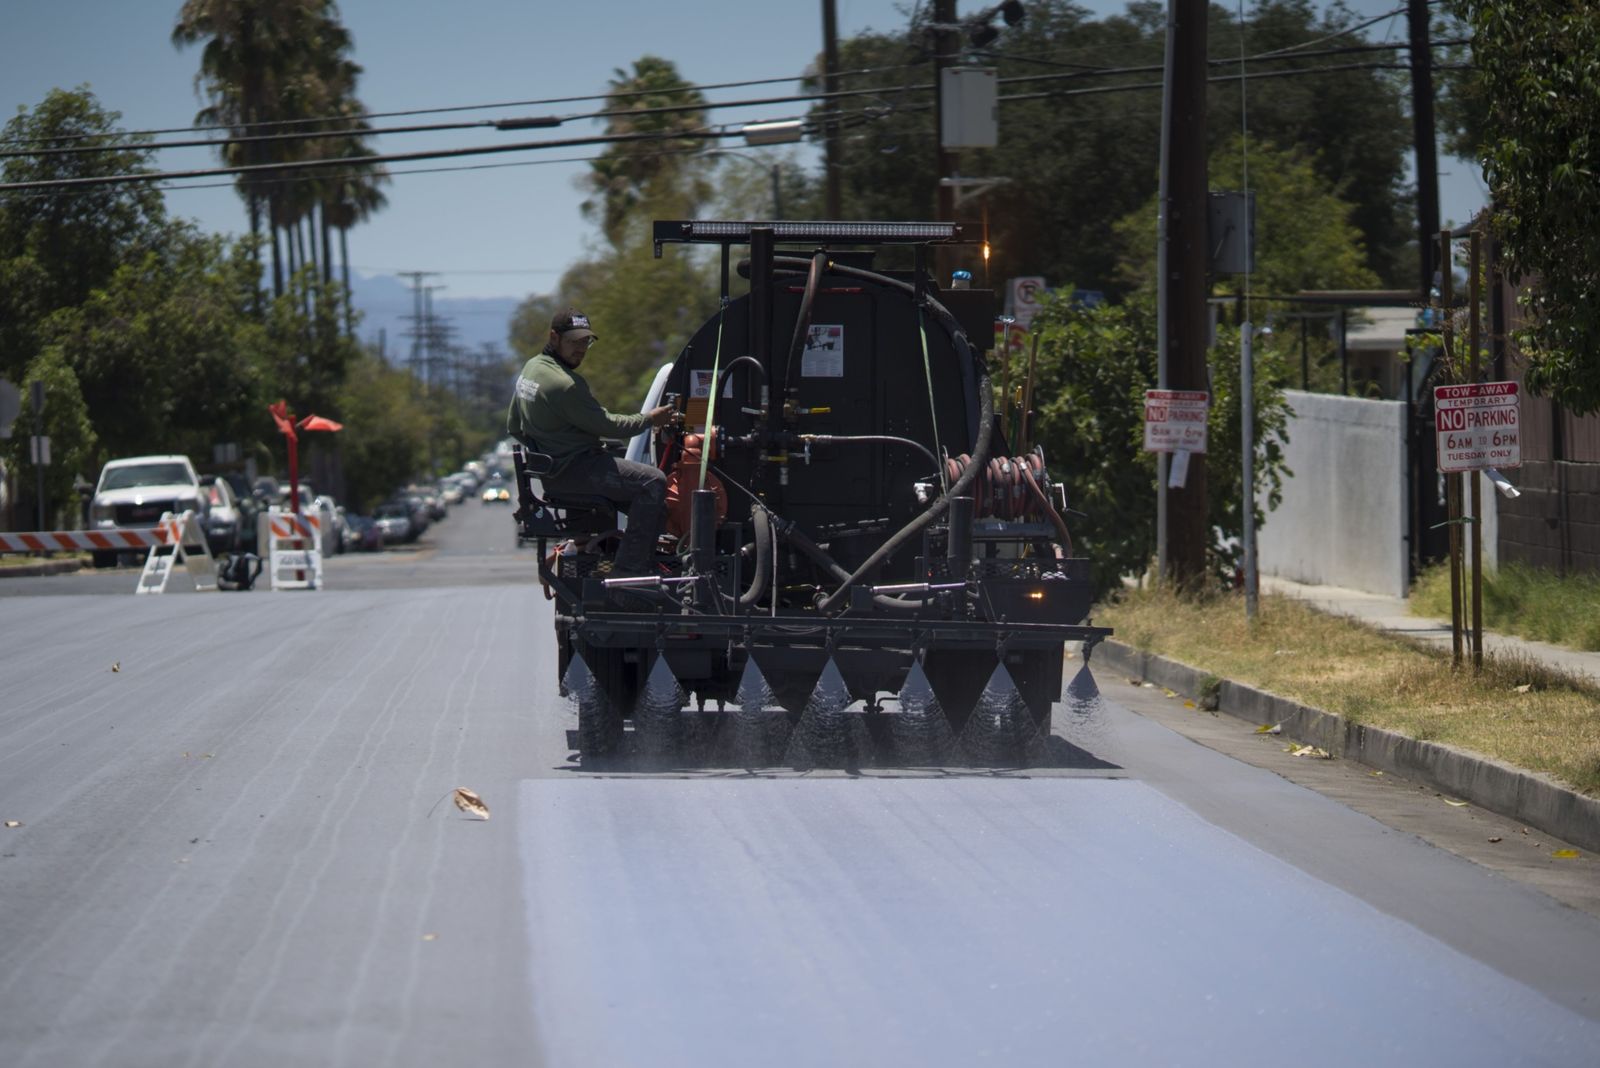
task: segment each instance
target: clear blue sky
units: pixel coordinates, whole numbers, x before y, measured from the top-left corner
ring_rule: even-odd
[[[821,50],[821,4],[794,0],[696,0],[692,3],[628,0],[551,4],[514,0],[476,0],[450,5],[414,0],[344,0],[338,5],[364,70],[358,95],[375,112],[601,93],[613,71],[650,52],[672,60],[687,79],[701,84],[800,74]],[[386,274],[409,270],[440,271],[446,297],[520,296],[549,290],[595,238],[595,227],[579,214],[581,162],[505,166],[445,173],[397,175],[386,191],[390,207],[351,234],[351,260],[365,274]],[[121,112],[127,129],[187,127],[199,106],[193,83],[199,49],[176,50],[168,41],[180,0],[6,0],[0,59],[0,115],[37,103],[50,88],[88,84],[105,107]],[[556,130],[501,133],[488,129],[445,134],[394,135],[373,141],[380,153],[600,133],[599,122],[580,121]],[[242,204],[229,187],[168,192],[169,209],[211,230],[239,232],[248,227]],[[841,34],[904,27],[911,5],[902,0],[836,0]],[[1485,199],[1470,166],[1446,159],[1442,195],[1446,219],[1462,220]],[[587,156],[594,148],[396,166],[395,170]],[[799,113],[795,105],[712,112],[709,122],[735,124]],[[158,161],[165,170],[216,166],[209,149],[163,151]],[[462,120],[584,110],[576,104],[438,117]],[[1353,0],[1347,6],[1359,14],[1380,14],[1401,5],[1398,0]],[[1372,30],[1377,38],[1405,36],[1401,17]],[[1089,0],[1083,6],[1101,14],[1123,10],[1121,0]],[[793,88],[782,83],[762,90],[779,96]],[[962,0],[962,13],[978,10],[977,0]],[[736,90],[711,94],[725,100],[747,92]]]

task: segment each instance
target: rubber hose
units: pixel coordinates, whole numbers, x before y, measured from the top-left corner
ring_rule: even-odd
[[[737,605],[743,609],[757,605],[768,589],[774,545],[771,519],[765,509],[757,507],[751,509],[756,551],[755,571],[750,586],[737,598]]]
[[[761,374],[764,382],[766,378],[766,369],[755,357],[746,355],[737,358],[731,361],[722,368],[720,376],[715,385],[718,396],[732,369],[742,363],[748,363],[757,369]]]
[[[1056,510],[1035,479],[1032,471],[1025,467],[1022,472],[1026,483],[1038,502],[1055,525],[1062,538],[1062,542],[1068,556],[1072,555],[1072,542],[1070,534],[1064,520]]]
[[[897,444],[919,450],[933,466],[936,474],[939,466],[939,461],[932,451],[922,444],[913,440],[901,437],[888,435],[802,435],[803,439],[809,439],[816,444],[825,445],[854,442],[863,443],[874,443]]]
[[[826,254],[819,250],[810,260],[805,287],[788,354],[784,392],[786,396],[792,388],[796,373],[795,367],[799,362],[807,341],[815,296],[828,263]],[[773,397],[774,403],[782,404],[778,397]]]
[[[916,285],[872,271],[834,262],[828,265],[828,270],[839,275],[857,278],[897,288],[915,297]],[[928,294],[923,293],[927,306],[952,334],[961,332],[962,328],[951,312],[940,302]],[[772,259],[774,266],[784,266],[793,269],[808,267],[810,261],[797,257],[776,256]]]
[[[871,555],[836,589],[819,604],[819,610],[826,611],[840,600],[848,588],[881,565],[903,544],[918,533],[946,510],[951,497],[963,495],[986,463],[994,422],[990,379],[985,369],[980,375],[978,383],[979,401],[979,432],[971,462],[958,480],[924,512],[914,518]],[[955,338],[961,345],[967,345],[965,336],[958,333]]]
[[[840,581],[848,583],[851,575],[825,551],[796,526],[790,524],[783,534],[786,540]],[[920,611],[925,605],[925,600],[934,594],[930,592],[913,601],[882,594],[873,594],[874,606],[890,610],[907,611]]]

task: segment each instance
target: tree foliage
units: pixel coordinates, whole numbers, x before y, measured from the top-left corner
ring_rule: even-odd
[[[1248,185],[1255,197],[1256,225],[1255,268],[1249,284],[1257,292],[1280,295],[1320,289],[1357,289],[1375,286],[1379,280],[1366,261],[1361,230],[1353,223],[1354,208],[1317,173],[1308,152],[1299,148],[1281,149],[1264,140],[1252,139],[1248,145]],[[1127,288],[1154,288],[1156,251],[1156,201],[1153,196],[1139,211],[1117,222],[1114,227],[1122,252],[1118,267],[1119,278]],[[1214,184],[1233,189],[1245,188],[1246,147],[1237,134],[1213,151],[1208,167]],[[1215,291],[1228,292],[1240,280],[1220,279]]]
[[[125,259],[157,245],[168,223],[160,193],[148,184],[136,184],[42,191],[0,192],[0,376],[15,378],[41,351],[40,327],[54,311],[79,305],[97,288],[108,283]],[[39,148],[38,155],[12,156],[0,164],[0,176],[8,183],[64,180],[148,171],[149,152],[138,149],[54,154],[52,149],[138,143],[117,129],[118,114],[103,109],[86,88],[72,91],[52,90],[36,108],[20,110],[4,127],[6,142]]]
[[[974,54],[975,61],[996,66],[1002,79],[999,147],[960,153],[960,173],[1008,178],[983,197],[994,254],[990,278],[1040,274],[1055,283],[1123,293],[1113,224],[1155,197],[1159,183],[1160,78],[1165,30],[1164,4],[1132,3],[1124,14],[1097,19],[1068,0],[1035,0],[1023,25],[1006,30],[992,50]],[[1251,80],[1248,101],[1251,136],[1301,152],[1323,183],[1347,199],[1368,270],[1388,283],[1409,279],[1412,195],[1403,178],[1411,132],[1402,104],[1404,86],[1391,71],[1317,69],[1350,65],[1291,53],[1251,64],[1252,73],[1299,69],[1318,73]],[[864,34],[841,43],[841,70],[873,69],[876,73],[849,77],[847,88],[878,88],[879,93],[846,106],[842,143],[844,199],[853,218],[930,218],[937,181],[933,109],[926,89],[931,73],[926,4],[907,34]],[[1337,5],[1320,15],[1307,0],[1266,0],[1249,8],[1244,47],[1253,56],[1307,44],[1354,25],[1354,15]],[[1238,84],[1214,83],[1208,95],[1208,138],[1214,150],[1237,136],[1241,124]],[[1219,75],[1237,72],[1241,36],[1234,9],[1213,6],[1208,29],[1209,49]],[[976,221],[984,210],[975,201],[958,212]]]
[[[1085,514],[1074,526],[1077,552],[1091,559],[1097,594],[1115,589],[1125,576],[1141,575],[1148,567],[1156,548],[1155,454],[1143,452],[1143,393],[1157,386],[1155,306],[1146,294],[1120,303],[1086,307],[1068,290],[1048,296],[1032,327],[1039,339],[1036,395],[1045,398],[1038,411],[1040,438],[1052,475],[1066,483],[1069,507]],[[1243,531],[1242,437],[1239,382],[1240,356],[1237,331],[1223,329],[1208,355],[1212,386],[1207,459],[1208,512],[1216,536],[1207,554],[1219,582],[1232,582]],[[1281,388],[1286,370],[1281,353],[1268,344],[1255,350],[1254,516],[1258,527],[1280,500],[1289,411]]]
[[[614,247],[624,243],[626,222],[647,201],[659,197],[663,190],[675,189],[692,201],[703,201],[709,194],[702,155],[707,141],[688,136],[705,129],[704,111],[656,111],[664,107],[705,104],[705,97],[682,78],[673,62],[648,54],[633,62],[631,72],[616,68],[608,85],[606,133],[619,136],[647,135],[649,139],[612,143],[592,164],[587,184],[595,196],[583,204],[582,211],[599,221],[603,234]]]
[[[1580,414],[1600,410],[1600,248],[1592,238],[1600,229],[1600,24],[1588,6],[1545,0],[1456,0],[1455,7],[1473,26],[1473,54],[1488,106],[1482,161],[1493,199],[1493,224],[1508,269],[1530,285],[1523,300],[1528,324],[1516,338],[1527,363],[1528,386]]]

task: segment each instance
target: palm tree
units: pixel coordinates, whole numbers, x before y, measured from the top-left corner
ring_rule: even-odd
[[[233,138],[221,147],[222,159],[230,165],[289,163],[302,159],[367,154],[356,138],[287,140],[238,140],[252,135],[280,132],[285,121],[297,124],[292,129],[315,133],[337,128],[365,112],[353,94],[361,67],[348,58],[353,46],[349,32],[340,24],[334,0],[185,0],[171,36],[177,47],[204,42],[196,84],[208,101],[197,117],[197,124],[227,130]],[[281,296],[285,287],[283,259],[287,253],[290,273],[315,259],[315,238],[308,253],[304,234],[326,196],[325,183],[314,180],[288,180],[270,171],[239,176],[238,188],[248,207],[252,235],[259,237],[264,214],[271,233],[274,293]],[[330,270],[329,256],[323,251],[323,271]]]

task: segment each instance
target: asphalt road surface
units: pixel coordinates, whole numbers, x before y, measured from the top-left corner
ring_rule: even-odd
[[[1056,712],[1075,759],[1025,773],[976,772],[585,774],[565,744],[576,717],[556,694],[549,611],[504,511],[468,502],[414,550],[330,560],[324,591],[131,595],[134,571],[0,581],[0,925],[0,1064],[9,1066],[568,1065],[1596,1064],[1600,1047],[1600,919],[1591,858],[1570,861],[1559,893],[1429,844],[1426,829],[1398,828],[1357,809],[1371,781],[1360,768],[1324,765],[1350,795],[1337,800],[1179,733],[1160,695],[1102,677],[1103,700]],[[486,822],[457,810],[448,798],[456,786],[476,790],[493,812]],[[1432,801],[1439,821],[1482,818]]]

